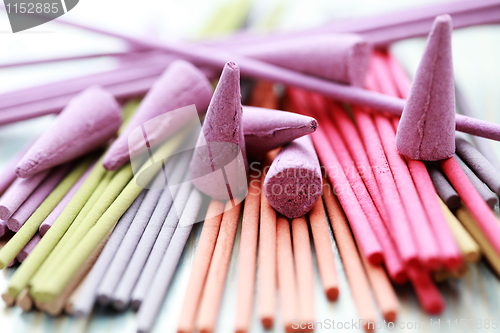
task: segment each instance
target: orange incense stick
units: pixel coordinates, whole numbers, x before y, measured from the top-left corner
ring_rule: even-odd
[[[329,191],[324,191],[324,200],[330,221],[342,261],[351,290],[352,295],[358,311],[359,318],[364,320],[366,323],[375,322],[377,317],[375,305],[371,296],[371,289],[369,285],[367,277],[364,270],[346,218],[340,204],[334,194]],[[366,331],[373,330],[372,325],[364,325]],[[324,178],[324,182],[328,181]]]
[[[331,302],[337,299],[339,292],[339,287],[337,273],[335,267],[335,258],[333,252],[329,229],[322,198],[320,198],[309,214],[310,224],[311,228],[318,268],[323,288],[327,297]],[[324,191],[331,191],[330,186],[325,189],[324,185]]]
[[[308,226],[305,216],[292,220],[293,251],[294,255],[298,292],[298,319],[302,322],[314,322],[315,318],[314,293],[314,276],[313,261]]]
[[[274,83],[268,81],[262,80],[258,80],[255,84],[253,88],[249,103],[249,105],[259,107],[271,109],[278,109],[279,107],[278,97],[276,95],[274,91]]]
[[[232,252],[241,209],[241,203],[235,206],[230,201],[227,202],[220,226],[219,233],[208,272],[204,289],[200,304],[197,320],[197,328],[202,333],[209,333],[214,332],[216,326],[225,283]]]
[[[224,203],[213,199],[208,207],[207,216],[213,216],[205,220],[199,241],[197,247],[191,272],[186,294],[179,319],[177,332],[182,333],[189,333],[193,330],[194,322],[208,271],[217,239],[222,218],[222,214],[224,207]]]
[[[361,251],[359,251],[360,256],[377,302],[386,321],[391,322],[395,321],[400,306],[399,301],[392,285],[383,267],[381,266],[376,266],[369,263]]]
[[[245,199],[242,222],[241,237],[238,260],[237,283],[237,294],[236,313],[235,332],[240,333],[244,333],[249,330],[254,301],[255,280],[256,274],[257,248],[258,239],[261,187],[260,177],[258,170],[254,170],[250,175],[247,195]]]
[[[298,301],[297,288],[291,238],[290,231],[290,227],[288,219],[282,215],[278,215],[276,226],[276,248],[277,270],[277,276],[279,292],[280,305],[282,314],[282,318],[286,332],[293,332],[293,321],[297,319],[298,311]]]
[[[274,323],[276,307],[276,215],[276,211],[269,203],[265,195],[261,195],[261,210],[259,239],[258,260],[259,273],[257,282],[258,286],[257,290],[259,319],[260,317],[262,324],[265,329],[271,329]],[[277,154],[277,150],[267,153],[265,165],[269,165]],[[263,184],[268,169],[265,166],[262,173],[261,184]]]

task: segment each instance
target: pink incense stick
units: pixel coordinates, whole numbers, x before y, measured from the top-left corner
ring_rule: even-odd
[[[37,174],[30,178],[25,179],[17,178],[0,199],[0,219],[5,220],[9,219],[17,210],[23,203],[46,177],[49,174],[50,170],[46,170],[42,172]]]
[[[424,163],[416,160],[407,159],[409,169],[420,197],[429,221],[439,246],[441,256],[447,269],[452,270],[458,269],[463,264],[462,255],[448,225],[439,202],[438,197]]]
[[[45,115],[59,113],[76,95],[70,94],[25,104],[9,108],[0,112],[0,125],[4,125]],[[154,76],[128,82],[120,83],[109,86],[105,89],[114,96],[118,100],[124,100],[143,95],[147,92],[156,80],[157,76]]]
[[[479,226],[488,240],[489,240],[496,253],[500,255],[500,226],[498,220],[493,212],[479,194],[467,177],[455,159],[452,156],[451,158],[441,161],[440,162],[441,167],[471,213],[477,221]]]
[[[316,132],[310,134],[317,151],[322,164],[326,169],[327,174],[334,186],[335,191],[350,223],[354,233],[359,241],[363,252],[371,263],[376,265],[381,263],[383,259],[382,248],[371,227],[352,189],[346,176],[342,171],[342,167],[330,143],[327,134],[320,126]],[[293,90],[289,91],[289,97],[294,108],[304,114],[309,114],[312,110],[301,107],[305,104],[300,102],[299,97],[295,94]]]
[[[448,225],[442,210],[435,190],[428,172],[425,166],[424,162],[405,158],[412,178],[423,205],[428,220],[433,231],[440,250],[441,256],[447,268],[451,270],[459,268],[462,264],[462,255]],[[395,83],[392,79],[392,71],[386,57],[376,54],[373,64],[378,77],[379,82],[383,92],[390,94],[397,94]],[[408,84],[398,89],[402,93],[402,97],[407,97],[409,90],[403,91]],[[394,128],[397,128],[399,120],[393,119]]]
[[[115,52],[103,53],[89,54],[69,56],[58,57],[42,59],[22,61],[0,64],[0,68],[6,68],[26,66],[45,64],[49,63],[70,61],[79,60],[98,58],[105,57],[110,57],[127,59],[132,58],[140,58],[151,53],[150,51],[125,51],[121,52]]]
[[[137,80],[159,75],[174,58],[166,56],[162,59],[157,60],[147,58],[146,61],[135,61],[133,65],[125,66],[109,71],[61,81],[0,94],[0,112],[8,111],[13,107],[58,97],[69,95],[74,96],[82,90],[92,85],[100,85],[104,87],[114,85],[119,83]]]
[[[418,299],[420,303],[424,309],[428,314],[434,315],[439,314],[443,311],[445,307],[445,303],[443,298],[439,291],[427,272],[425,272],[417,268],[411,267],[407,271],[411,282],[415,290]]]
[[[415,37],[424,36],[429,33],[432,22],[432,18],[429,19],[413,22],[404,23],[394,26],[362,32],[361,35],[378,47],[387,45],[397,41]],[[477,10],[452,15],[455,29],[478,25],[496,23],[500,22],[500,6]],[[441,14],[445,14],[445,12],[440,13]]]
[[[453,27],[460,28],[470,25],[494,23],[499,21],[498,10],[500,6],[497,0],[463,0],[413,7],[393,12],[341,21],[314,28],[299,31],[285,32],[263,35],[251,34],[245,31],[234,34],[230,37],[206,42],[205,44],[220,47],[234,48],[241,45],[276,41],[274,40],[292,39],[298,37],[306,37],[312,35],[345,32],[360,33],[378,46],[397,40],[393,36],[403,39],[425,35],[429,32],[433,21],[436,16],[446,13],[452,16],[457,22]]]
[[[373,169],[370,163],[358,131],[355,125],[345,110],[336,103],[331,102],[329,106],[329,111],[334,122],[338,124],[338,129],[347,144],[352,157],[354,159],[357,170],[353,170],[353,172],[359,172],[359,173],[363,180],[383,221],[388,221],[389,217],[376,181]]]
[[[360,133],[364,143],[368,157],[372,166],[377,183],[386,207],[390,207],[387,211],[389,218],[390,226],[389,230],[403,262],[409,265],[413,265],[417,263],[418,253],[417,247],[411,231],[409,222],[405,212],[404,207],[399,194],[387,160],[374,122],[372,118],[367,112],[363,111],[357,106],[353,106],[354,117]]]
[[[25,260],[32,251],[40,241],[42,236],[38,233],[36,233],[33,237],[25,246],[19,253],[16,257],[17,261],[21,263]]]
[[[197,44],[181,42],[161,42],[134,37],[89,26],[79,23],[70,22],[58,19],[58,22],[90,31],[114,37],[149,48],[159,49],[177,55],[199,65],[207,65],[218,69],[223,68],[228,60],[238,63],[243,75],[256,78],[279,82],[317,92],[337,100],[370,107],[376,110],[382,110],[400,116],[405,104],[405,100],[352,86],[348,86],[307,75],[229,52]],[[500,141],[500,125],[463,116],[457,114],[456,119],[457,130],[476,135]]]
[[[95,162],[79,179],[73,186],[70,190],[59,203],[52,211],[42,223],[39,228],[39,232],[42,238],[54,223],[65,208],[74,195],[78,190],[81,186],[92,170],[95,165]]]
[[[392,240],[372,200],[372,198],[368,192],[358,172],[348,170],[353,168],[354,162],[347,149],[345,142],[331,121],[325,117],[325,108],[332,109],[332,103],[326,104],[321,101],[322,97],[317,95],[310,98],[311,104],[316,111],[315,115],[319,115],[323,114],[320,119],[323,128],[328,134],[332,146],[342,166],[355,195],[361,206],[374,232],[382,247],[384,258],[384,262],[391,277],[395,282],[400,283],[406,282],[406,275],[404,272],[404,265],[395,248]],[[339,127],[344,124],[339,123]]]
[[[45,199],[66,175],[72,167],[72,163],[66,163],[52,170],[49,175],[37,188],[14,214],[8,219],[7,224],[9,229],[15,232],[19,231],[24,224]]]
[[[379,115],[375,115],[375,123],[390,167],[399,193],[414,235],[419,251],[419,257],[422,263],[430,268],[436,268],[439,263],[439,250],[437,243],[430,227],[422,205],[407,166],[405,162],[397,150],[395,143],[395,132],[389,119]]]

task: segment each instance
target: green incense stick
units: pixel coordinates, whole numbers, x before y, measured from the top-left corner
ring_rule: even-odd
[[[93,228],[88,231],[82,239],[60,265],[58,265],[58,269],[51,275],[51,279],[46,281],[33,296],[37,302],[50,302],[61,293],[74,275],[99,243],[103,239],[141,192],[144,189],[136,184],[136,175],[127,185],[113,203],[99,219]],[[152,160],[155,161],[166,160],[165,156],[170,156],[183,140],[187,131],[184,131],[177,135],[162,146],[154,153]],[[141,181],[145,181],[149,182],[157,173],[161,169],[162,163],[153,163],[149,159],[142,167],[137,174],[141,176]]]
[[[30,282],[30,286],[34,286],[41,282],[49,274],[53,271],[54,265],[58,263],[66,255],[62,251],[65,246],[72,235],[90,211],[111,181],[116,172],[114,171],[111,172],[107,171],[99,184],[69,227],[60,240],[33,277]]]
[[[96,188],[106,171],[102,166],[101,160],[99,160],[85,181],[49,230],[15,273],[11,279],[8,289],[8,295],[15,297],[25,288],[32,277],[54,247],[61,238]],[[70,173],[66,178],[52,193],[49,197],[57,193],[59,188],[66,182],[69,182],[70,178],[75,180],[70,184],[74,184],[89,166],[92,161],[90,157],[88,163],[86,160]],[[8,261],[10,257],[6,257],[5,261]],[[25,224],[20,231],[27,225]],[[44,202],[40,207],[44,206]],[[0,259],[2,263],[5,262]],[[67,188],[71,188],[72,185]]]
[[[85,158],[77,167],[76,166],[42,203],[31,216],[22,227],[14,236],[0,251],[0,269],[5,268],[18,254],[37,232],[40,225],[82,175],[94,160],[95,156]]]
[[[39,289],[43,287],[48,280],[52,278],[52,274],[63,261],[87,233],[95,224],[117,197],[133,176],[131,165],[126,163],[116,174],[95,203],[78,227],[72,229],[75,231],[70,235],[65,234],[62,240],[65,240],[64,244],[59,247],[59,251],[54,256],[56,261],[51,261],[47,266],[49,268],[40,274],[36,281],[32,282],[32,286],[30,293],[35,299]]]
[[[37,271],[44,262],[47,257],[58,243],[61,238],[67,231],[71,234],[77,227],[68,229],[74,222],[78,225],[81,220],[85,217],[92,207],[94,198],[96,202],[100,195],[92,197],[93,192],[104,191],[105,185],[98,189],[103,176],[107,174],[106,170],[102,166],[102,161],[100,158],[91,173],[82,186],[68,204],[54,224],[30,255],[30,260],[26,259],[16,272],[11,280],[8,290],[9,295],[15,297],[19,294],[22,289],[26,287]],[[124,129],[137,108],[140,102],[135,100],[125,104],[123,111],[123,122],[120,131]],[[79,218],[81,210],[84,210],[81,218]],[[90,201],[88,207],[84,206]]]

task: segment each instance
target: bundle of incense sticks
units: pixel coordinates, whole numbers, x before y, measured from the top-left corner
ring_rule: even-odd
[[[387,51],[372,52],[365,39],[355,35],[334,36],[337,49],[317,46],[333,40],[310,38],[312,53],[301,53],[287,40],[274,49],[258,43],[236,55],[208,47],[141,40],[92,28],[84,28],[118,37],[132,43],[163,51],[145,53],[125,67],[108,73],[6,94],[0,105],[0,124],[60,111],[52,127],[7,167],[0,188],[0,237],[9,229],[16,233],[0,250],[0,267],[5,268],[21,261],[2,297],[8,306],[16,304],[26,312],[35,307],[54,316],[66,312],[80,317],[90,314],[94,306],[111,306],[120,312],[130,307],[137,310],[138,332],[151,332],[195,222],[204,221],[178,323],[178,332],[215,331],[234,252],[238,259],[235,332],[249,332],[254,307],[264,328],[273,328],[279,316],[286,331],[308,328],[315,320],[313,245],[322,289],[326,297],[333,303],[341,293],[351,294],[366,332],[374,329],[378,307],[386,321],[396,321],[400,303],[391,283],[412,285],[423,309],[430,314],[440,314],[446,305],[433,279],[458,278],[483,256],[500,275],[500,226],[489,205],[499,192],[498,171],[468,140],[455,135],[455,129],[498,140],[499,126],[455,114],[450,16],[436,17],[413,84]],[[412,27],[412,34],[421,34],[431,12],[448,9],[446,4],[393,20],[374,19],[360,31],[377,41],[393,41],[402,26]],[[489,15],[497,10],[495,2],[463,3],[452,12],[461,26],[495,21]],[[241,105],[240,73],[259,79],[247,97],[253,107]],[[339,290],[333,249],[337,245],[350,290]],[[283,104],[289,112],[274,110],[281,103],[270,81],[287,84]],[[121,113],[117,98],[146,95],[141,103],[131,102]],[[221,74],[214,92],[209,80]],[[237,249],[235,240],[241,223],[241,241]],[[348,24],[331,30],[350,31]],[[190,123],[204,117],[201,127]],[[90,87],[97,79],[103,87]],[[281,314],[277,316],[276,291]],[[311,55],[320,55],[307,65]]]

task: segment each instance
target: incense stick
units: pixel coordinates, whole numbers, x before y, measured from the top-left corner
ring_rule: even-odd
[[[138,196],[120,219],[104,248],[92,269],[82,283],[82,289],[75,301],[72,307],[73,314],[77,317],[81,317],[90,314],[95,302],[97,295],[96,291],[111,262],[135,216],[146,194],[147,190],[145,190]]]
[[[257,306],[259,318],[264,328],[269,329],[273,327],[275,318],[276,306],[276,224],[277,214],[268,201],[265,195],[261,195],[260,221],[259,230],[258,255],[258,264],[259,273],[257,277]],[[261,184],[263,184],[268,170],[269,169],[265,167],[270,165],[276,156],[278,149],[268,152],[264,161],[261,180]]]
[[[207,333],[214,332],[218,316],[227,273],[240,214],[241,207],[241,203],[233,207],[232,202],[227,202],[220,227],[220,229],[207,276],[205,285],[202,296],[200,301],[199,310],[196,322],[196,326],[200,332]]]
[[[195,189],[193,189],[186,205],[187,209],[183,212],[178,226],[175,231],[171,241],[160,265],[146,297],[143,302],[137,316],[138,327],[137,332],[144,333],[151,331],[173,277],[185,245],[192,229],[192,225],[195,221],[203,201],[203,197],[201,193]]]
[[[371,328],[365,324],[376,321],[376,312],[375,305],[371,297],[371,290],[366,276],[352,236],[349,227],[349,225],[345,217],[339,202],[331,192],[327,191],[324,195],[325,206],[329,217],[331,226],[334,234],[348,281],[351,288],[351,292],[358,312],[358,317],[364,320],[364,329],[368,331]]]
[[[56,221],[53,226],[30,255],[23,263],[16,272],[10,282],[8,292],[11,296],[16,297],[28,284],[30,280],[56,245],[92,193],[97,186],[105,171],[103,167],[95,166],[87,179],[60,216]],[[66,178],[58,187],[62,188],[62,184],[66,182],[68,186],[68,192],[70,188],[85,171],[88,166],[93,162],[90,159],[87,164],[83,162],[73,171]],[[49,197],[55,195],[55,190]]]
[[[289,221],[286,217],[279,215],[277,216],[276,231],[276,237],[277,281],[278,287],[282,321],[286,332],[293,332],[293,321],[298,318],[299,312],[299,304],[297,284],[297,279],[294,261]]]
[[[315,250],[316,258],[323,289],[329,301],[333,301],[337,299],[339,294],[339,286],[337,274],[335,267],[335,261],[329,229],[322,197],[320,198],[312,210],[308,213]],[[331,191],[332,189],[326,186],[326,191]]]
[[[249,176],[248,194],[245,198],[242,221],[241,238],[238,257],[237,284],[235,331],[237,333],[245,333],[249,331],[251,320],[252,311],[254,307],[254,296],[256,275],[257,251],[259,225],[261,194],[262,189],[260,179],[260,170],[252,170]]]
[[[295,268],[295,273],[298,292],[297,295],[297,312],[299,320],[303,322],[314,322],[316,316],[314,302],[315,304],[314,289],[314,276],[313,261],[307,221],[305,217],[301,217],[292,220],[291,225],[292,231],[293,249]]]
[[[177,332],[182,333],[190,333],[193,329],[196,316],[210,264],[217,239],[222,218],[222,214],[224,209],[224,204],[216,200],[212,200],[208,208],[206,215],[211,217],[205,219],[201,235],[198,243],[186,293],[183,303],[178,325]]]

